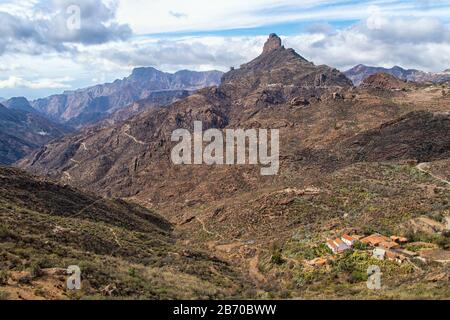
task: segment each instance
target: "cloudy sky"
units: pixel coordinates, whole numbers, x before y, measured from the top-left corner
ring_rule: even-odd
[[[225,71],[232,66],[238,66],[258,55],[268,34],[276,31],[283,39],[286,46],[296,49],[301,55],[317,64],[326,64],[345,70],[359,63],[389,67],[396,65],[436,72],[450,68],[450,0],[372,0],[368,1],[334,0],[132,0],[0,0],[0,97],[25,96],[31,99],[121,78],[128,75],[135,66],[151,66],[170,72],[182,69],[202,70],[217,69]]]

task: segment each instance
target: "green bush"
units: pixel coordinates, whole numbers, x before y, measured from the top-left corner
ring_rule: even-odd
[[[45,274],[44,273],[39,263],[33,263],[31,267],[30,274],[33,279],[36,279],[41,277]]]
[[[353,246],[355,250],[366,250],[368,249],[368,245],[364,243],[363,243],[360,241],[356,241]]]
[[[5,226],[1,225],[0,226],[0,240],[5,240],[10,238],[14,235],[13,234],[9,229],[8,230]]]
[[[278,244],[273,244],[271,248],[271,263],[273,264],[280,265],[284,263],[284,260],[282,256],[282,250]]]
[[[9,296],[10,295],[6,292],[2,291],[0,291],[0,301],[4,300],[8,300]]]
[[[9,277],[9,276],[8,272],[4,270],[0,270],[0,285],[6,285],[8,281]]]
[[[360,282],[367,281],[368,276],[367,275],[365,272],[362,272],[358,270],[354,270],[351,274],[350,277],[350,282],[352,283],[356,283]]]

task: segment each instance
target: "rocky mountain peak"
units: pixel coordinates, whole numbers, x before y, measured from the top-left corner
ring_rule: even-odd
[[[278,49],[283,48],[282,43],[282,41],[280,37],[274,33],[273,33],[271,34],[270,34],[268,39],[264,45],[263,52],[263,54],[266,54]]]
[[[19,110],[27,112],[36,112],[29,102],[25,97],[14,97],[7,100],[2,103],[8,108],[11,109]]]

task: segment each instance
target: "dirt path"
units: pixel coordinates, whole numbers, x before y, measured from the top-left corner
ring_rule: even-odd
[[[131,139],[135,142],[142,145],[146,145],[146,143],[137,139],[137,138],[131,135],[127,132],[130,128],[130,126],[128,125],[125,126],[125,132],[124,130],[123,134]]]
[[[259,254],[256,254],[249,262],[249,273],[251,277],[259,282],[265,282],[266,280],[265,276],[260,272],[258,266],[259,258]]]
[[[220,237],[218,238],[223,239],[225,238],[221,235],[217,233],[215,233],[207,229],[205,224],[200,218],[196,217],[195,219],[201,224],[203,231],[210,235],[214,236],[215,237]]]
[[[446,184],[450,185],[450,182],[445,179],[434,174],[429,171],[428,172],[429,167],[429,163],[421,163],[416,166],[416,167],[418,170],[424,173],[429,175],[435,179],[438,180],[443,183]]]
[[[110,230],[113,235],[115,241],[117,245],[121,248],[122,248],[122,246],[118,238],[117,234],[113,228],[108,229]]]
[[[86,211],[98,203],[104,201],[104,199],[102,198],[100,199],[99,199],[95,201],[89,205],[85,207],[79,211],[75,214],[69,217],[72,218],[76,217],[78,216]]]

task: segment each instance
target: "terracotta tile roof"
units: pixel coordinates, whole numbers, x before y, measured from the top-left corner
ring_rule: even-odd
[[[385,241],[380,243],[379,242],[379,246],[383,247],[384,248],[390,249],[393,248],[398,247],[398,244],[395,242],[389,241]]]
[[[333,240],[328,240],[327,243],[328,245],[334,248],[337,248],[337,246],[334,242]]]
[[[390,236],[391,240],[396,241],[394,242],[404,243],[408,241],[408,239],[404,237],[396,236],[391,236],[391,238]]]
[[[351,236],[350,236],[346,234],[345,234],[341,237],[344,239],[350,241],[355,241],[356,239]]]
[[[390,239],[384,236],[375,234],[362,239],[361,238],[361,242],[370,244],[375,246],[382,242],[390,242]]]

